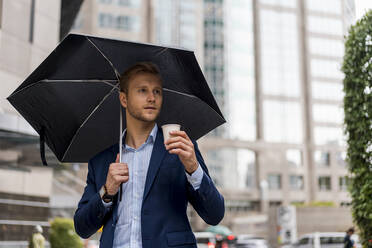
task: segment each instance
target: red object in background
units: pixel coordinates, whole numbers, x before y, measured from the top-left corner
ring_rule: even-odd
[[[209,247],[207,248],[215,248],[215,244],[211,242],[208,242],[207,246]]]
[[[224,241],[223,240],[221,247],[222,248],[228,248],[229,247],[228,244]]]
[[[235,236],[234,235],[231,235],[227,236],[227,239],[230,240],[234,240],[235,238]]]

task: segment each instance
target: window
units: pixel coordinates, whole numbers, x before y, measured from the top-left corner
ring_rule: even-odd
[[[279,174],[269,174],[268,177],[268,183],[269,189],[281,189],[281,175]]]
[[[328,245],[335,246],[333,245],[339,244],[340,244],[340,245],[344,243],[344,238],[343,236],[339,237],[335,237],[329,236],[331,237],[320,237],[320,244],[325,246],[321,246],[323,247],[326,247]]]
[[[342,38],[343,32],[343,26],[342,19],[338,19],[325,17],[312,16],[308,16],[308,20],[307,18],[308,24],[308,31],[315,33],[318,33],[332,35],[340,36],[340,38]]]
[[[343,167],[345,167],[347,165],[346,162],[346,152],[344,151],[340,151],[336,152],[336,160],[337,164]]]
[[[308,9],[308,10],[326,13],[337,14],[342,14],[342,7],[341,0],[325,0],[327,1],[321,0],[306,0],[306,5]]]
[[[339,178],[339,183],[340,191],[347,191],[348,187],[350,183],[350,178],[346,176],[342,177]]]
[[[344,96],[343,87],[343,86],[340,80],[340,83],[331,83],[316,81],[312,81],[312,95],[314,99],[327,100],[343,101],[342,100]]]
[[[291,102],[272,100],[265,100],[263,103],[264,137],[265,141],[274,142],[302,143],[302,125],[301,108],[299,102]]]
[[[299,175],[290,175],[290,188],[293,190],[302,190],[304,187],[304,183],[303,176]]]
[[[307,238],[302,238],[299,242],[300,245],[304,245],[309,244],[309,240],[311,239]]]
[[[105,13],[99,13],[99,17],[98,15],[99,21],[99,26],[102,27],[112,27],[113,25],[113,16],[111,14]]]
[[[344,51],[344,46],[342,40],[334,40],[322,38],[314,37],[309,36],[309,46],[310,52],[311,54],[322,55],[340,57],[340,59],[343,55]]]
[[[338,127],[331,127],[315,126],[314,129],[314,136],[315,144],[318,145],[342,145],[346,143],[345,138],[343,134],[343,131],[341,127],[337,128]]]
[[[301,167],[302,163],[302,154],[300,150],[294,149],[290,149],[286,151],[286,158],[287,162],[290,166],[297,167]]]
[[[331,178],[328,176],[320,176],[318,179],[318,187],[320,191],[330,191],[331,189]]]
[[[325,166],[330,166],[330,153],[326,151],[315,151],[314,156],[315,163],[318,165]]]
[[[263,4],[268,4],[272,5],[289,7],[296,8],[296,0],[260,0],[260,3]]]
[[[117,16],[116,19],[116,24],[118,29],[122,29],[127,31],[131,30],[131,20],[129,16]]]
[[[139,27],[139,19],[133,16],[126,16],[118,15],[120,16],[115,16],[109,13],[100,13],[98,17],[99,26],[103,28],[110,28],[119,29],[127,31],[138,31]]]
[[[262,90],[264,94],[271,95],[278,95],[298,97],[300,96],[300,77],[299,48],[297,21],[296,13],[280,12],[276,11],[264,9],[260,11],[261,38],[262,46],[261,60]]]
[[[118,0],[118,5],[130,6],[131,2],[130,0]]]
[[[313,104],[313,118],[315,122],[319,122],[332,123],[341,124],[343,123],[344,115],[344,111],[342,107],[343,106],[332,104]]]
[[[341,71],[341,62],[333,60],[313,59],[311,59],[311,69],[310,67],[312,77],[321,77],[325,78],[338,79],[342,80],[344,76],[342,72]]]
[[[205,159],[209,169],[212,179],[216,185],[228,189],[250,189],[255,188],[256,183],[255,170],[255,152],[245,149],[221,148],[222,149],[210,150],[206,153]]]

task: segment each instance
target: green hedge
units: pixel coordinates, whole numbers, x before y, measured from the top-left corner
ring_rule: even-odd
[[[66,218],[55,218],[51,224],[50,233],[50,240],[51,248],[82,248],[83,244],[81,240],[77,234],[75,232],[73,221],[72,219]]]
[[[348,145],[347,154],[348,167],[351,174],[351,182],[349,190],[352,198],[352,213],[354,221],[357,224],[362,241],[364,247],[372,247],[372,144],[372,11],[369,11],[363,18],[350,28],[346,42],[344,60],[342,69],[345,74],[344,85],[344,89],[345,95],[344,99],[345,125],[345,131]]]

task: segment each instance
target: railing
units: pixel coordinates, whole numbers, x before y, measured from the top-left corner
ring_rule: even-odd
[[[29,242],[27,241],[0,241],[0,248],[28,248]],[[50,244],[47,240],[45,243],[45,248],[50,248]]]

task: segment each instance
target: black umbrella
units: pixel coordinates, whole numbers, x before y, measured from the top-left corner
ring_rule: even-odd
[[[192,139],[197,139],[225,122],[222,113],[218,107],[192,51],[174,48],[74,34],[69,34],[39,66],[7,99],[40,135],[42,161],[46,164],[43,147],[44,139],[47,144],[61,162],[86,162],[97,153],[118,142],[121,148],[121,121],[125,124],[125,116],[120,104],[118,96],[119,85],[118,81],[121,73],[137,62],[148,61],[158,65],[163,81],[163,106],[157,122],[159,126],[170,123],[179,123]]]

